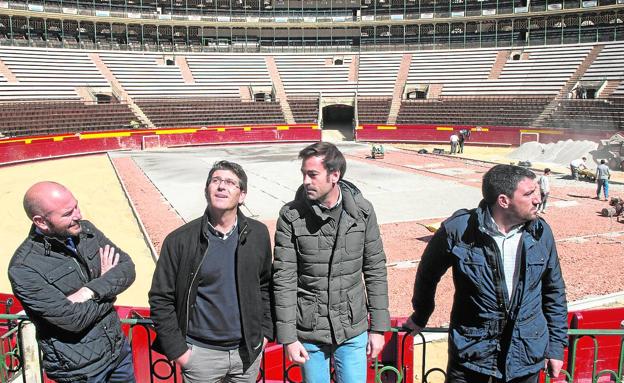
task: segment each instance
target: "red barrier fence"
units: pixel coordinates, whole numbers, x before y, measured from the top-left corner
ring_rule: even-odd
[[[178,128],[139,130],[125,130],[44,136],[28,137],[0,140],[0,164],[9,164],[25,161],[73,155],[77,155],[119,150],[131,149],[136,150],[163,147],[241,143],[284,142],[318,141],[321,137],[321,132],[316,125],[305,124],[292,125],[239,126],[200,128]]]
[[[569,129],[532,129],[524,127],[457,125],[361,125],[356,128],[356,140],[361,141],[386,142],[404,142],[437,143],[448,144],[451,135],[464,129],[470,131],[470,136],[465,144],[470,145],[516,146],[528,141],[537,141],[541,143],[550,143],[568,139],[597,141],[611,137],[615,132],[611,131],[586,129],[581,131]]]

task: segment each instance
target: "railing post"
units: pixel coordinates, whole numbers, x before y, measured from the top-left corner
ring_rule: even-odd
[[[40,353],[36,338],[36,330],[34,325],[29,321],[23,321],[19,323],[20,329],[18,333],[20,340],[20,351],[22,367],[22,373],[24,378],[24,382],[33,383],[42,383],[42,367],[40,361]]]

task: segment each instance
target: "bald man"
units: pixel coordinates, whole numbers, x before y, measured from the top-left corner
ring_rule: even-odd
[[[32,224],[29,235],[14,253],[10,263],[8,273],[14,294],[22,303],[27,314],[36,327],[38,343],[43,355],[43,367],[49,377],[59,383],[68,382],[94,383],[98,382],[123,383],[135,382],[130,345],[122,331],[119,317],[113,307],[117,295],[127,289],[135,280],[135,267],[129,256],[120,250],[89,221],[83,220],[77,201],[69,190],[58,183],[46,181],[37,183],[28,189],[24,197],[24,208]]]

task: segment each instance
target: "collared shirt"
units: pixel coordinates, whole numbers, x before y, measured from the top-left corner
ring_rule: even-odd
[[[509,300],[512,298],[514,277],[516,272],[517,258],[520,248],[522,234],[524,230],[524,224],[520,224],[511,228],[508,233],[503,234],[494,220],[492,216],[489,207],[485,212],[485,227],[487,232],[494,240],[500,252],[505,282]]]
[[[338,187],[339,194],[339,198],[337,199],[336,203],[331,206],[328,207],[323,205],[319,203],[319,206],[324,210],[331,210],[337,206],[342,202],[342,193],[340,187]]]
[[[334,204],[330,207],[326,207],[320,203],[318,204],[322,212],[332,218],[335,223],[339,223],[342,212],[342,193],[339,187],[339,197],[335,204]]]
[[[215,235],[219,237],[224,240],[226,240],[234,231],[237,227],[237,217],[231,229],[226,233],[222,233],[215,228],[211,223],[209,220],[206,220],[207,224],[207,228]]]

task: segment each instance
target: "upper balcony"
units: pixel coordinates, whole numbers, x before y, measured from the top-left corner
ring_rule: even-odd
[[[166,21],[171,20],[228,24],[235,23],[271,24],[275,27],[286,27],[296,25],[334,24],[348,26],[359,26],[379,23],[404,24],[417,20],[452,19],[513,15],[554,13],[565,11],[624,8],[624,0],[331,0],[312,1],[308,0],[70,0],[0,0],[0,14],[11,10],[22,11],[26,14],[49,13],[58,13],[68,15],[80,15],[107,18],[149,19]]]

